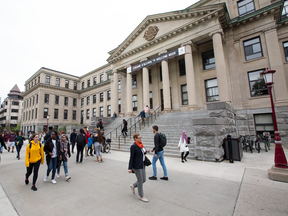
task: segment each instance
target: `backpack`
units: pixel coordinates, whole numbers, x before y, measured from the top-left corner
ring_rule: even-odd
[[[39,153],[41,156],[41,143],[39,141],[40,146]],[[32,145],[31,141],[29,147],[31,151],[31,149]],[[29,152],[29,159],[30,157],[30,150]]]
[[[160,138],[160,143],[159,144],[161,148],[162,146],[162,148],[166,146],[167,140],[166,135],[162,133],[158,133],[158,134]]]

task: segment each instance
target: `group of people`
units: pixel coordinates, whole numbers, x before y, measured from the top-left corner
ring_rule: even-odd
[[[0,140],[0,153],[2,153],[5,148],[8,152],[14,153],[14,149],[16,146],[16,153],[17,151],[16,157],[19,161],[20,159],[20,152],[22,147],[25,140],[25,138],[20,130],[17,134],[13,131],[10,132],[12,133],[5,132],[1,133]]]

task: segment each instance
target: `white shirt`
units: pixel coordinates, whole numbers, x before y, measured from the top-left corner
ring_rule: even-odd
[[[53,151],[52,150],[53,156],[50,158],[54,158],[57,157],[57,151],[56,144],[56,140],[53,140],[52,138],[52,143],[54,144]]]

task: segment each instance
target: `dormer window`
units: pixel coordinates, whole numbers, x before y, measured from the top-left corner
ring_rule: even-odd
[[[239,14],[239,16],[243,16],[255,11],[255,7],[254,2],[253,0],[242,0],[237,2]]]

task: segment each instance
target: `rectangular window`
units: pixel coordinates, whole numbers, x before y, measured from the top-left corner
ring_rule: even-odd
[[[18,106],[19,104],[19,102],[13,101],[12,100],[12,105]],[[34,101],[33,104],[34,106]]]
[[[102,73],[100,76],[100,83],[104,82],[104,75]]]
[[[104,97],[104,93],[100,93],[100,102],[103,102]]]
[[[44,101],[44,103],[49,103],[49,94],[45,94]],[[30,102],[31,102],[31,98],[30,97]],[[31,107],[31,103],[30,104]]]
[[[88,96],[87,99],[87,105],[90,105],[90,96]]]
[[[159,67],[160,75],[160,82],[162,82],[162,66]]]
[[[133,107],[133,111],[137,111],[137,95],[133,95],[132,97]]]
[[[31,84],[31,87],[33,87],[33,81]]]
[[[58,109],[54,109],[54,119],[58,119],[58,115],[59,111]]]
[[[37,111],[38,111],[36,107],[35,112],[35,119],[37,119]]]
[[[73,110],[73,120],[76,120],[76,110]]]
[[[43,117],[43,118],[47,118],[48,112],[48,108],[44,108]]]
[[[273,118],[271,113],[267,114],[254,114],[255,127],[256,133],[257,134],[263,134],[263,132],[270,132],[270,136],[272,134],[274,134],[274,129]]]
[[[28,118],[28,111],[26,111],[26,122]]]
[[[74,82],[74,90],[77,90],[77,82]]]
[[[77,105],[77,99],[75,98],[73,98],[73,106],[76,107]]]
[[[38,95],[36,95],[36,104],[38,104]]]
[[[103,117],[103,107],[100,107],[100,117]]]
[[[110,100],[111,98],[111,90],[107,91],[107,100]]]
[[[149,73],[149,84],[152,84],[152,72],[150,68]]]
[[[82,98],[81,101],[81,107],[85,106],[84,105],[84,98]]]
[[[137,86],[137,75],[132,75],[132,88],[136,88]]]
[[[85,83],[83,81],[82,83],[82,91],[84,88]]]
[[[93,95],[93,104],[97,103],[96,102],[96,95]]]
[[[67,120],[68,118],[68,110],[64,110],[64,120]]]
[[[29,85],[29,90],[30,88],[30,83]]]
[[[11,116],[10,119],[13,120],[18,120],[18,117],[16,116]],[[32,118],[33,120],[33,115]]]
[[[40,75],[38,78],[38,83],[40,83]]]
[[[255,37],[257,38],[250,39],[243,42],[244,44],[244,48],[246,61],[258,58],[263,56],[261,44],[260,37]]]
[[[185,60],[186,59],[183,59],[179,60],[179,70],[180,76],[182,76],[186,75]]]
[[[44,82],[48,85],[50,85],[50,76],[47,76],[46,74],[46,82]]]
[[[55,95],[55,105],[59,105],[59,96]]]
[[[32,101],[31,98],[29,99],[30,100],[30,107],[31,107],[31,101]],[[48,95],[48,100],[49,100],[49,95]],[[7,102],[6,102],[7,103]],[[7,104],[6,105],[7,105]]]
[[[67,80],[65,80],[65,88],[69,89],[69,81]]]
[[[68,106],[68,97],[65,97],[64,100],[64,105],[67,106]]]
[[[204,70],[215,68],[215,63],[214,52],[215,51],[211,50],[210,51],[202,53],[203,71]]]
[[[81,110],[81,124],[83,124],[84,116],[84,110]]]
[[[208,80],[205,81],[206,97],[206,101],[209,102],[215,101],[219,101],[219,97],[218,88],[217,78]]]
[[[282,19],[288,16],[288,1],[286,0],[284,3],[281,17]]]
[[[267,86],[265,85],[265,81],[263,76],[260,74],[266,69],[261,69],[263,70],[252,71],[254,72],[248,72],[249,82],[250,89],[251,95],[252,97],[257,96],[265,95],[269,95],[269,92]]]
[[[254,11],[255,11],[254,1],[252,0],[242,0],[237,2],[239,14],[239,16],[242,16],[250,13]]]
[[[110,80],[111,79],[111,75],[109,73],[107,76],[107,80]]]
[[[90,116],[90,110],[88,108],[86,111],[86,119],[89,120]]]
[[[90,87],[90,80],[91,79],[87,80],[87,88]]]
[[[59,87],[60,87],[60,78],[56,78],[56,86]]]
[[[118,112],[121,113],[121,99],[118,99]]]
[[[152,91],[149,92],[150,102],[150,109],[153,109],[153,104]]]
[[[107,107],[107,116],[110,117],[111,117],[111,106],[109,104]]]
[[[183,85],[181,85],[181,91],[182,101],[182,105],[188,105],[188,97],[187,84]]]
[[[121,91],[121,81],[119,79],[118,84],[118,93],[122,92]]]
[[[32,118],[33,120],[34,116],[34,109],[32,109],[31,119]]]
[[[23,120],[25,120],[25,111],[23,114]]]
[[[93,85],[96,85],[97,83],[97,77],[94,77],[93,80]]]
[[[288,42],[284,42],[283,44],[285,57],[286,62],[288,62]],[[288,6],[287,5],[287,7],[288,7]],[[287,10],[288,10],[288,9],[287,8]]]
[[[96,108],[93,108],[93,117],[96,117]]]
[[[12,112],[18,113],[18,109],[11,109],[11,113]]]
[[[35,97],[33,97],[33,104],[32,102],[33,106],[35,102]],[[12,105],[13,105],[13,104],[12,103]]]

